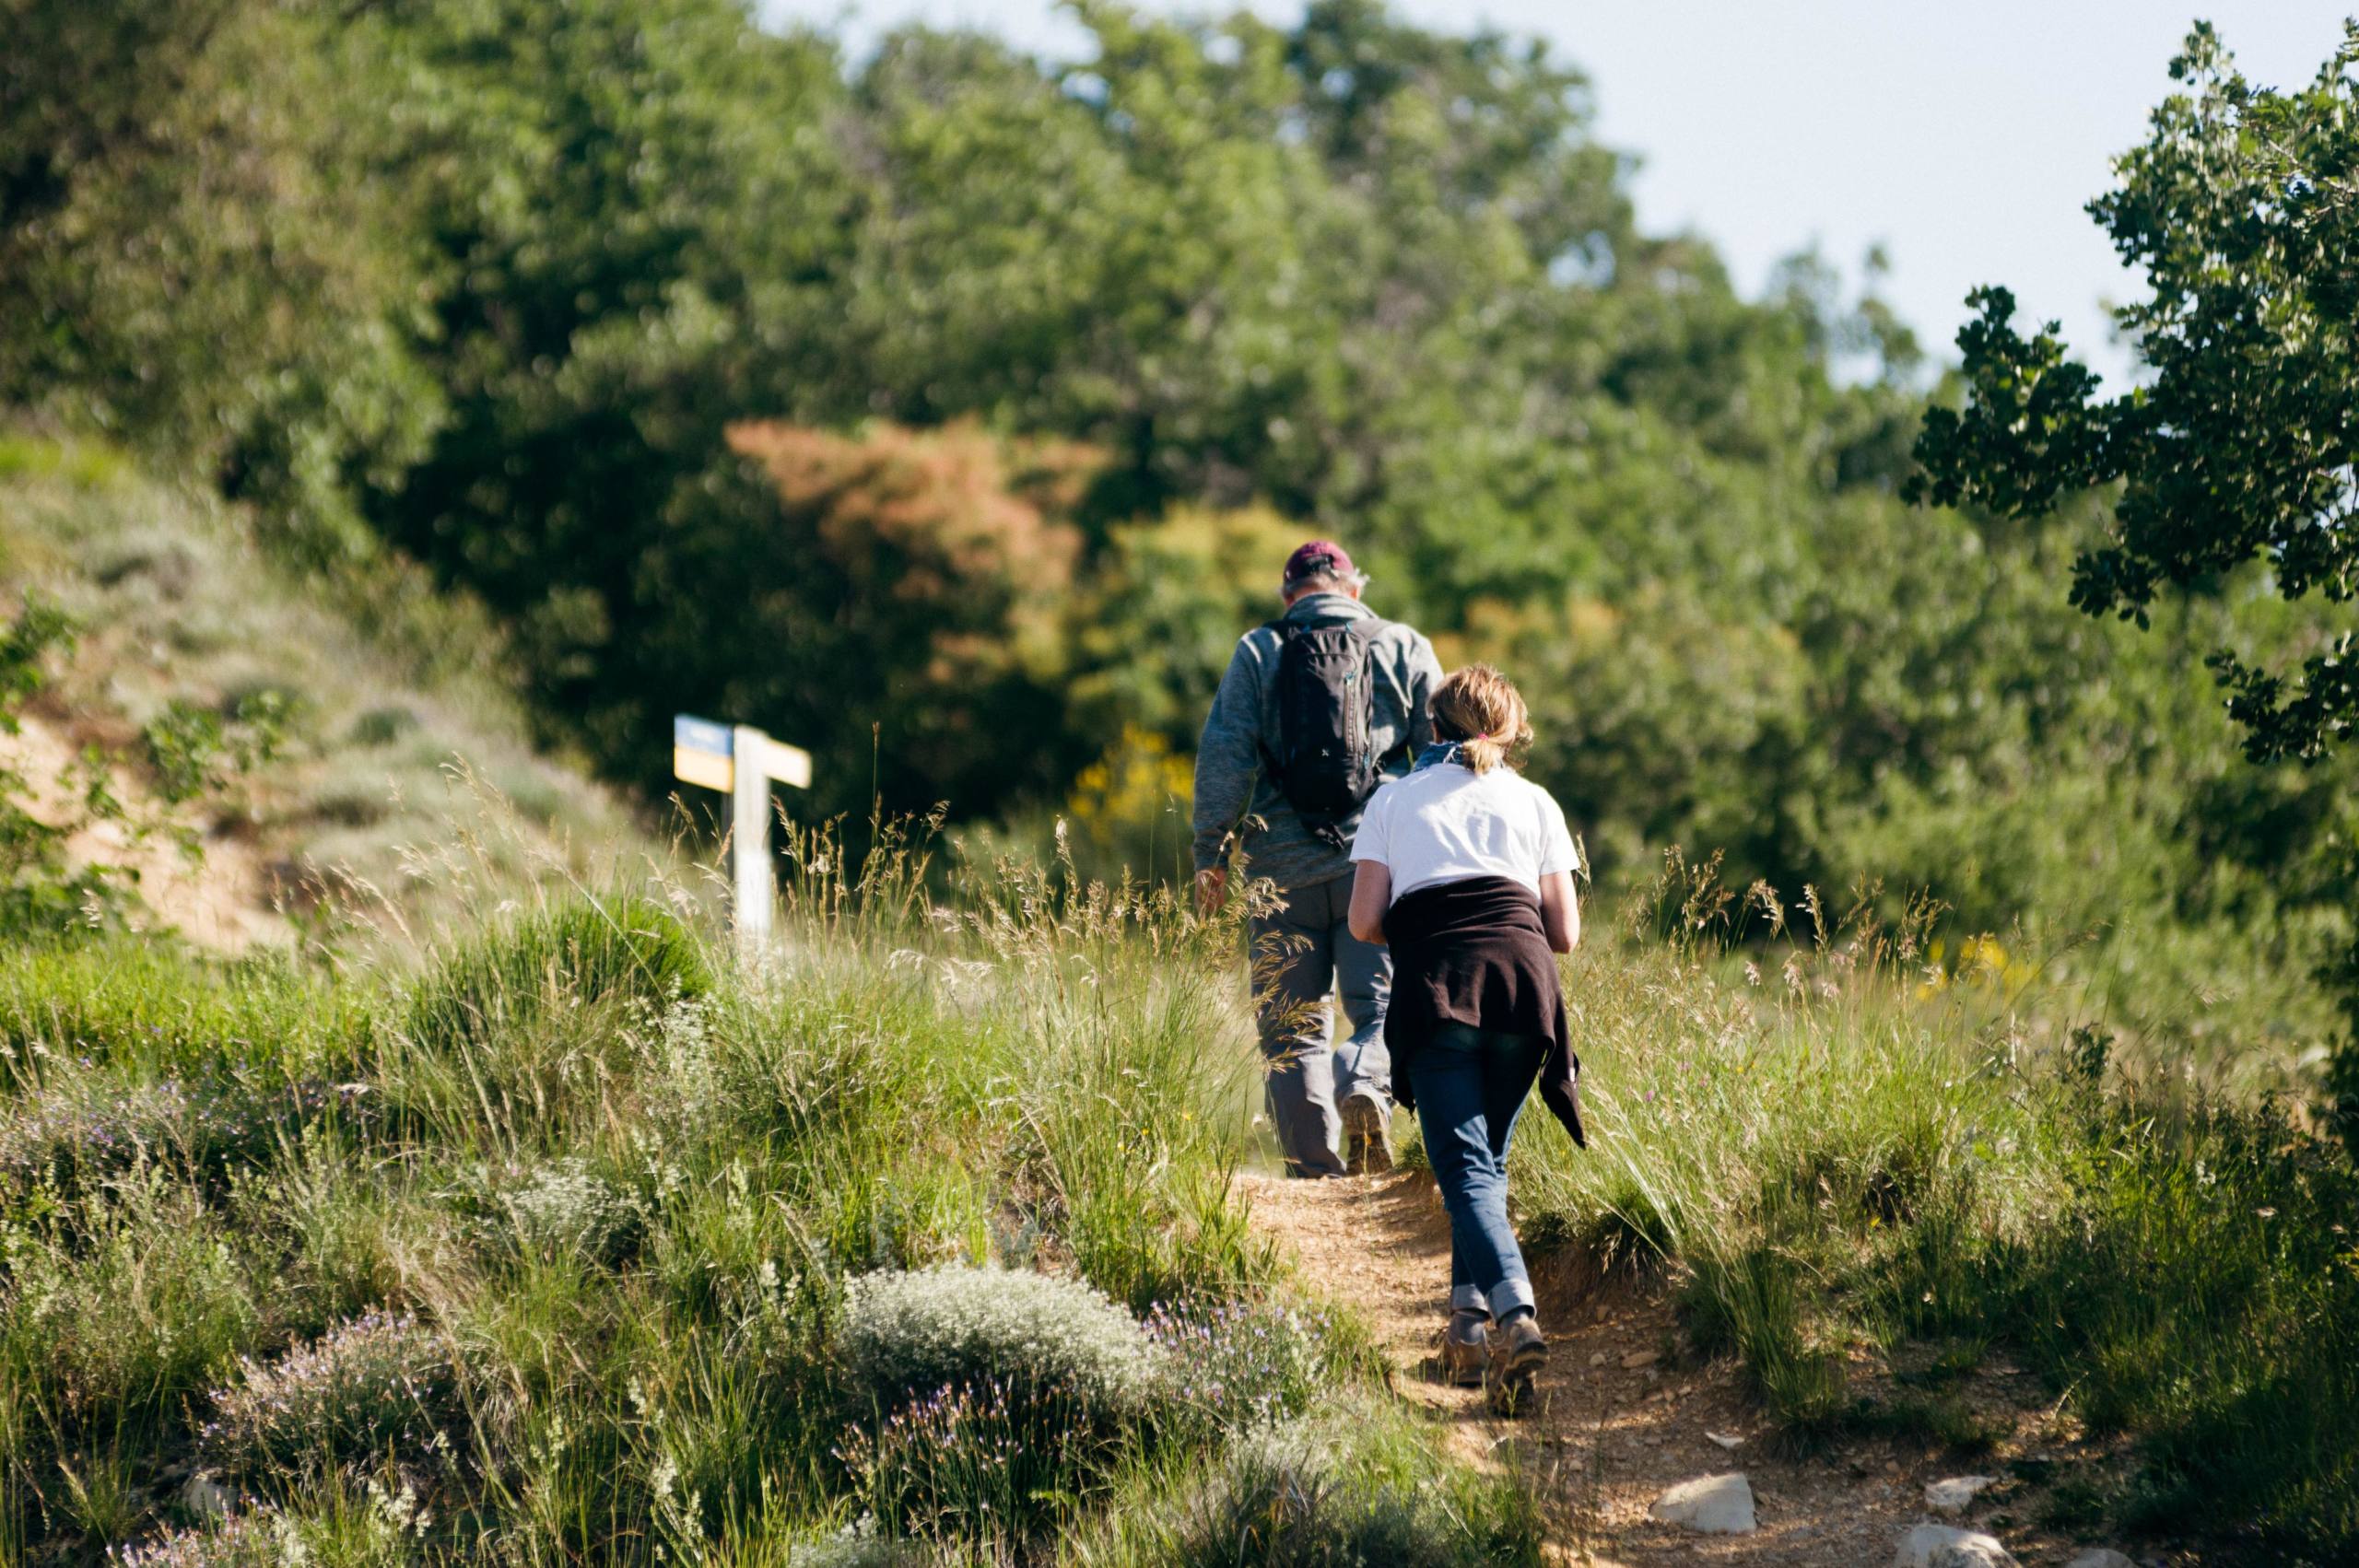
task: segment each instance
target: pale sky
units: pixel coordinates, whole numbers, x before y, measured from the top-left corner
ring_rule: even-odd
[[[1948,357],[1968,288],[1989,281],[2013,287],[2025,317],[2062,319],[2068,339],[2112,379],[2125,361],[2107,343],[2101,300],[2130,295],[2135,285],[2082,205],[2110,185],[2109,158],[2142,139],[2148,111],[2172,89],[2166,66],[2195,17],[2212,19],[2252,81],[2279,86],[2306,85],[2337,45],[2358,0],[1394,0],[1397,13],[1436,29],[1489,24],[1513,34],[1541,34],[1592,79],[1600,139],[1642,159],[1633,188],[1642,227],[1652,233],[1694,228],[1715,241],[1745,293],[1757,291],[1776,261],[1813,242],[1853,277],[1869,246],[1883,242],[1895,267],[1884,292],[1933,351]],[[992,30],[1041,55],[1075,58],[1086,38],[1046,0],[760,0],[765,18],[832,26],[857,57],[890,27],[910,20]],[[1275,22],[1300,16],[1300,5],[1258,0],[1250,8]],[[1235,8],[1149,1],[1146,11],[1203,15]]]

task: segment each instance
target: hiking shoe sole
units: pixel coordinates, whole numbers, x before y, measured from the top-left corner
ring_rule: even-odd
[[[1346,1140],[1346,1170],[1349,1175],[1381,1175],[1393,1170],[1395,1163],[1388,1108],[1371,1096],[1356,1094],[1345,1100],[1341,1111]]]

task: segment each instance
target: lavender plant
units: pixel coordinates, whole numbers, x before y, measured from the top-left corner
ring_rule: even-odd
[[[80,1070],[62,1074],[0,1120],[0,1192],[51,1188],[62,1197],[92,1189],[144,1162],[170,1164],[209,1180],[233,1168],[267,1163],[286,1138],[311,1119],[358,1106],[360,1087],[307,1080],[269,1091],[221,1077],[125,1084],[90,1071],[86,1060]]]
[[[837,1450],[857,1502],[891,1534],[1013,1546],[1102,1474],[1109,1450],[1066,1389],[1054,1387],[1022,1389],[992,1377],[977,1383],[948,1386],[896,1409],[873,1430],[853,1427]]]
[[[407,1460],[443,1460],[450,1451],[448,1430],[455,1414],[458,1374],[447,1342],[412,1316],[371,1311],[266,1363],[241,1357],[239,1381],[212,1394],[216,1414],[199,1432],[206,1459],[234,1475],[308,1469],[390,1455]]]
[[[1321,1389],[1334,1380],[1341,1360],[1332,1316],[1323,1310],[1272,1303],[1241,1302],[1214,1305],[1156,1305],[1143,1326],[1150,1340],[1160,1348],[1162,1422],[1170,1436],[1208,1440],[1246,1429],[1271,1425],[1308,1411]]]

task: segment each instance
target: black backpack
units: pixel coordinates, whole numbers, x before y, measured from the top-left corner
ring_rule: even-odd
[[[1268,623],[1282,639],[1275,685],[1278,748],[1264,757],[1283,793],[1314,836],[1339,850],[1347,848],[1342,824],[1356,814],[1384,778],[1384,759],[1374,751],[1374,669],[1369,642],[1380,621],[1364,618],[1314,627],[1283,621]]]

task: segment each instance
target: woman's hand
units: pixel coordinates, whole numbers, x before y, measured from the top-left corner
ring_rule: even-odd
[[[1358,860],[1348,913],[1348,923],[1353,935],[1364,942],[1379,945],[1385,944],[1384,918],[1391,902],[1391,881],[1389,866],[1378,860]]]
[[[1539,892],[1543,930],[1552,951],[1568,954],[1578,943],[1580,932],[1580,921],[1576,893],[1571,874],[1567,871],[1545,875],[1541,879]],[[1356,897],[1354,907],[1355,928],[1356,924],[1357,906]]]

